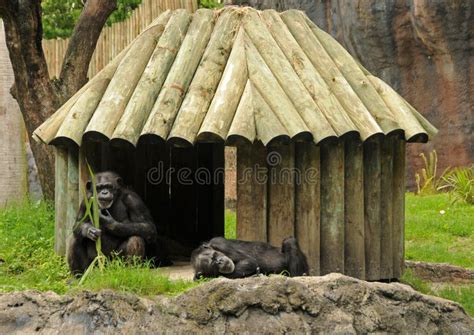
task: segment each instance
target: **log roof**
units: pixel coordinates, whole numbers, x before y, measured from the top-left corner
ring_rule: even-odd
[[[312,23],[302,11],[290,10],[279,14],[273,10],[259,11],[249,8],[227,7],[217,11],[201,9],[192,14],[182,10],[164,12],[124,50],[36,130],[33,136],[38,140],[55,145],[70,141],[80,146],[85,137],[127,142],[136,146],[140,139],[163,140],[178,145],[192,145],[198,142],[223,141],[230,146],[239,140],[254,141],[261,140],[265,145],[276,139],[308,140],[317,143],[329,137],[338,137],[348,133],[358,133],[363,141],[374,135],[402,131],[407,141],[425,142],[438,131],[431,124],[386,83],[371,74],[355,60],[336,40]]]

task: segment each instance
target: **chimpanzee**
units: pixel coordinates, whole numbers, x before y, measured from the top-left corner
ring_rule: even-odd
[[[192,252],[191,257],[191,263],[195,272],[194,279],[198,279],[201,277],[216,277],[221,275],[228,278],[241,278],[251,276],[257,274],[278,274],[286,272],[291,276],[299,276],[308,274],[309,270],[306,257],[300,249],[296,240],[294,237],[289,237],[283,240],[281,250],[267,243],[226,239],[222,237],[217,237],[203,244]]]
[[[124,257],[131,256],[144,257],[156,252],[157,244],[157,231],[149,210],[139,196],[131,190],[124,187],[122,179],[119,175],[110,171],[95,174],[99,215],[100,229],[94,227],[89,218],[81,224],[75,226],[68,251],[68,263],[72,273],[79,274],[84,272],[96,256],[96,240],[101,237],[102,252],[108,257],[114,252]],[[86,211],[86,207],[83,201],[80,207],[77,217],[77,223],[82,219]],[[88,181],[86,185],[87,197],[91,197],[93,193],[92,182]]]

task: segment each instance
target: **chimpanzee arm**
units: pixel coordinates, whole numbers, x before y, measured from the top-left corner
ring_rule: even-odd
[[[101,234],[101,230],[94,227],[89,219],[86,219],[84,222],[80,223],[84,216],[86,212],[86,207],[83,201],[78,211],[78,212],[75,224],[73,228],[73,233],[74,237],[78,240],[82,240],[83,238],[87,238],[95,241]]]
[[[128,191],[122,198],[123,203],[127,208],[129,219],[120,222],[110,217],[105,216],[101,213],[101,219],[105,221],[104,227],[112,234],[118,236],[125,237],[134,236],[132,235],[143,237],[148,243],[157,239],[157,232],[150,213],[147,207],[138,195],[132,191]]]
[[[235,264],[234,262],[235,268],[233,273],[224,275],[228,278],[242,278],[251,276],[258,273],[259,272],[259,268],[257,263],[256,260],[250,257],[239,261]]]
[[[243,244],[241,246],[238,242],[226,239],[221,237],[217,237],[210,240],[209,245],[214,249],[219,251],[223,253],[233,261],[235,266],[234,273],[224,275],[229,278],[241,278],[250,276],[256,274],[259,270],[259,265],[256,259],[248,253]]]

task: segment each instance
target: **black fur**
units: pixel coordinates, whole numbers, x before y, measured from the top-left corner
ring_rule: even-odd
[[[306,257],[301,251],[295,238],[293,237],[286,238],[282,243],[281,249],[272,246],[268,243],[226,239],[222,237],[216,237],[194,250],[191,256],[191,263],[195,272],[195,279],[201,277],[216,277],[220,275],[230,278],[241,278],[251,276],[259,273],[268,274],[287,274],[291,276],[301,276],[309,273]],[[211,250],[218,251],[232,260],[235,266],[234,272],[228,274],[220,273],[218,267],[212,262],[202,258],[202,255],[212,255]]]

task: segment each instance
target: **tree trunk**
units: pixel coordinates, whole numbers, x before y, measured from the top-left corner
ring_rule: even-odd
[[[25,122],[27,130],[30,135],[41,124],[62,104],[80,88],[87,80],[87,69],[100,32],[107,18],[116,7],[116,0],[91,0],[87,1],[74,31],[67,51],[63,68],[59,80],[50,80],[42,46],[41,2],[33,0],[0,0],[0,15],[5,23],[6,39],[15,78],[15,84],[12,88],[12,93],[19,103]],[[32,141],[32,148],[38,167],[40,181],[46,198],[53,199],[54,193],[54,158],[51,149],[42,144]]]

